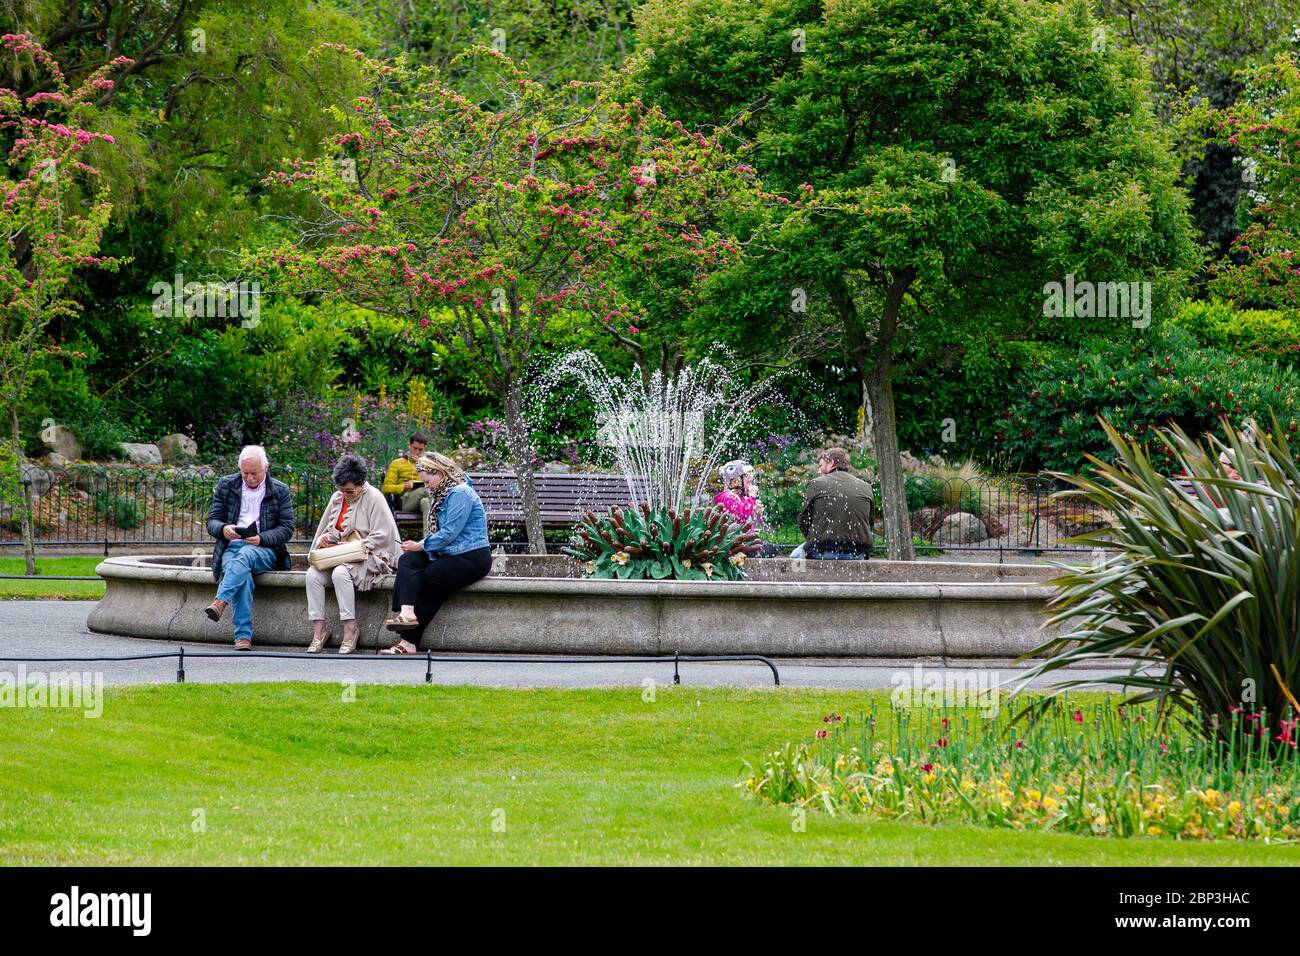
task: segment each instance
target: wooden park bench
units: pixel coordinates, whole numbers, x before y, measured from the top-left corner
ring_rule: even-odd
[[[541,473],[534,477],[543,527],[550,529],[571,528],[579,521],[585,511],[605,512],[612,506],[626,507],[631,503],[627,482],[621,475],[569,473]],[[522,493],[518,479],[513,473],[469,473],[469,477],[483,504],[490,527],[522,527],[524,523]],[[422,519],[418,512],[398,511],[394,513],[399,527],[419,526]]]

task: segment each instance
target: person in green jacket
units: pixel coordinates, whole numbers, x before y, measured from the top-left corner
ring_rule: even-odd
[[[845,448],[833,447],[822,452],[818,459],[818,476],[808,483],[805,500],[798,515],[799,526],[805,537],[805,544],[792,556],[833,560],[870,559],[874,539],[872,529],[874,508],[873,491],[869,483],[851,474],[849,456]]]

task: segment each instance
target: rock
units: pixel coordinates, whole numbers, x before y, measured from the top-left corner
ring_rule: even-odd
[[[161,437],[156,444],[163,462],[168,463],[189,460],[197,456],[197,443],[190,437],[182,433],[174,433]]]
[[[133,464],[154,465],[162,465],[162,457],[157,445],[140,443],[119,443],[117,447],[124,456]]]
[[[904,450],[899,453],[900,464],[905,474],[920,474],[926,471],[925,465],[921,462],[909,451]]]
[[[67,467],[72,462],[58,452],[50,452],[44,456],[41,460],[44,466],[52,470],[61,470]]]
[[[941,527],[940,542],[944,544],[961,544],[976,543],[984,540],[987,536],[987,529],[979,517],[968,512],[957,512],[945,518]]]
[[[572,468],[569,464],[562,462],[546,462],[538,469],[539,473],[546,473],[567,474],[572,472]]]
[[[103,472],[93,468],[80,467],[76,470],[73,478],[75,487],[88,497],[93,494],[108,490],[109,479]]]
[[[65,460],[72,461],[79,460],[82,455],[82,449],[74,433],[67,426],[52,424],[45,427],[40,434],[41,441],[47,449],[62,456]]]
[[[21,480],[30,483],[30,491],[33,497],[45,494],[53,484],[54,476],[52,472],[42,467],[24,462],[21,467]]]

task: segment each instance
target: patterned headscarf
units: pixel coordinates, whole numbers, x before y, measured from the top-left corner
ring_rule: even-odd
[[[437,530],[437,512],[453,488],[466,482],[466,476],[462,469],[451,459],[439,453],[433,452],[420,457],[416,463],[417,472],[423,474],[441,473],[445,480],[432,492],[425,520],[425,535],[434,534]]]

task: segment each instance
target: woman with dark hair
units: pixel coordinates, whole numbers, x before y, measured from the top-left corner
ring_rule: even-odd
[[[397,614],[385,623],[388,629],[398,632],[400,640],[380,654],[414,654],[425,630],[447,598],[456,591],[486,576],[492,567],[485,511],[470,481],[455,462],[443,455],[432,452],[417,461],[417,473],[432,494],[425,520],[425,536],[422,541],[403,541],[394,584],[392,608]]]
[[[354,532],[361,537],[365,553],[364,560],[339,564],[327,571],[310,566],[307,572],[308,619],[312,622],[313,634],[307,653],[319,653],[329,640],[324,617],[327,584],[332,585],[337,599],[342,630],[339,654],[350,654],[356,649],[358,636],[355,606],[355,592],[369,590],[396,567],[400,553],[398,544],[400,537],[393,515],[381,491],[367,482],[368,473],[365,461],[349,453],[338,460],[332,476],[337,489],[325,508],[313,539],[313,550],[326,550],[339,545]]]

